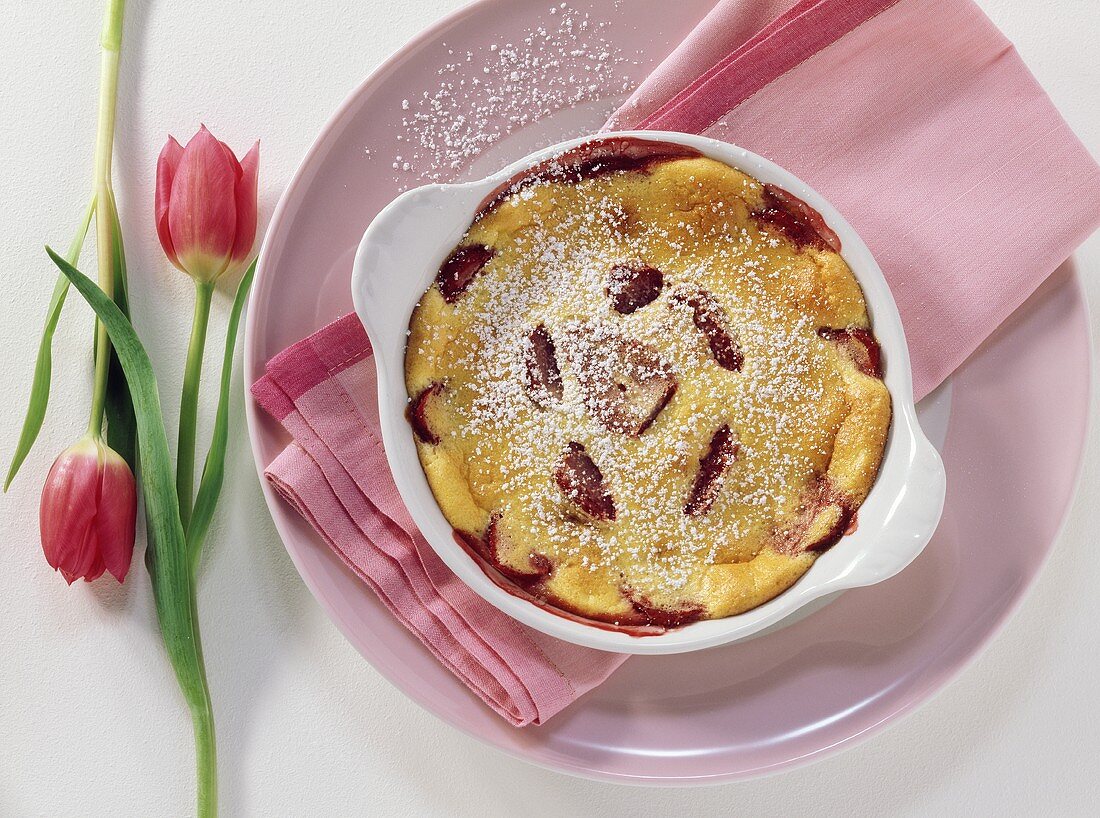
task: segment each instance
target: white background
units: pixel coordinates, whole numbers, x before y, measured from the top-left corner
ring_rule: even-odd
[[[225,815],[620,815],[1085,814],[1093,810],[1100,753],[1100,545],[1100,438],[1093,428],[1079,496],[1052,558],[1019,614],[971,668],[933,702],[878,737],[815,766],[754,782],[707,789],[656,791],[573,780],[503,756],[435,720],[383,680],[329,623],[294,571],[267,514],[248,448],[237,376],[226,493],[213,527],[200,593],[205,644],[220,733],[221,798]],[[136,557],[131,582],[66,586],[42,559],[37,530],[38,491],[50,461],[83,431],[89,387],[89,312],[73,298],[58,333],[52,409],[40,442],[0,510],[0,815],[182,815],[192,808],[191,731],[155,626],[147,575]],[[237,0],[129,0],[115,169],[131,264],[133,310],[159,370],[167,411],[174,414],[191,307],[191,285],[167,265],[156,243],[151,214],[155,159],[168,131],[186,139],[200,117],[239,153],[262,136],[261,218],[265,221],[313,136],[349,90],[392,50],[463,0]],[[0,326],[0,457],[5,467],[17,437],[43,314],[54,279],[41,244],[67,245],[90,188],[102,2],[90,0],[7,2],[0,14],[0,277],[4,304]],[[1094,157],[1100,154],[1100,6],[1094,0],[979,0],[1010,38]],[[1077,255],[1091,304],[1100,299],[1100,234]],[[229,299],[217,298],[212,338],[220,339]]]

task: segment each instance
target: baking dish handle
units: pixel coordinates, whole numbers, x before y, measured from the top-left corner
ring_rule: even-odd
[[[382,210],[366,229],[356,254],[352,278],[352,293],[355,309],[366,330],[376,356],[386,359],[404,348],[409,318],[419,297],[430,285],[445,256],[459,241],[469,226],[471,215],[485,194],[485,181],[465,184],[439,184],[425,186],[405,192]],[[411,276],[422,280],[410,281]]]

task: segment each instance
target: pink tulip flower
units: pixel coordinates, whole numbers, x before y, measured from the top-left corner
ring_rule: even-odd
[[[90,582],[107,571],[122,583],[130,566],[135,539],[136,499],[135,478],[125,460],[96,437],[86,436],[62,453],[53,464],[44,485],[40,505],[40,526],[43,549],[49,565],[60,572],[69,584],[80,578]]]
[[[202,126],[184,148],[170,136],[158,159],[156,176],[155,213],[157,232],[164,251],[174,265],[198,281],[209,282],[245,262],[253,246],[257,224],[257,182],[259,143],[255,144],[240,162],[229,148]]]

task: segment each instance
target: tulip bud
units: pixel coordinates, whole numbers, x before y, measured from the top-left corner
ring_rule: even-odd
[[[120,583],[124,580],[131,562],[135,536],[136,500],[135,478],[125,460],[96,437],[86,436],[62,453],[54,463],[44,485],[40,506],[40,526],[43,549],[49,565],[60,572],[69,584],[79,578],[92,581],[108,570]]]
[[[183,148],[170,136],[158,159],[155,198],[155,216],[158,235],[165,253],[175,266],[198,281],[210,282],[246,260],[253,246],[257,223],[257,199],[258,141],[240,162],[231,150],[203,127]]]

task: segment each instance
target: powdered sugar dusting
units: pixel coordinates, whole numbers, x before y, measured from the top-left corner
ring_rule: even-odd
[[[828,344],[816,333],[818,323],[799,307],[794,282],[814,266],[813,258],[752,223],[740,193],[716,193],[691,175],[675,197],[662,193],[669,180],[647,183],[645,174],[617,174],[566,185],[549,174],[545,182],[516,189],[470,230],[467,242],[485,242],[504,231],[509,239],[464,296],[450,306],[459,330],[446,347],[444,370],[457,418],[446,442],[464,455],[462,468],[475,494],[494,507],[509,542],[533,545],[556,561],[610,577],[650,598],[669,599],[690,591],[704,565],[751,560],[810,478],[828,462],[842,402]],[[563,450],[580,443],[599,469],[617,510],[614,522],[595,524],[578,516],[551,476]],[[742,372],[719,367],[681,293],[704,291],[719,300],[746,358]],[[717,476],[716,499],[703,515],[684,514],[685,499],[715,430],[727,424],[736,436],[736,463]],[[663,292],[636,312],[624,316],[611,307],[608,276],[617,265],[655,264],[664,274]],[[525,341],[539,325],[552,336],[561,373],[560,394],[531,399]],[[657,421],[643,434],[607,422],[623,400],[654,401]],[[758,183],[727,168],[746,198],[759,197]],[[670,380],[678,387],[667,407],[658,404]],[[433,332],[410,355],[430,356]]]
[[[614,44],[608,31],[611,24],[562,3],[550,6],[540,21],[514,40],[494,42],[473,51],[459,51],[444,43],[445,61],[438,70],[438,84],[400,102],[402,132],[397,136],[403,147],[391,162],[399,187],[452,180],[475,159],[506,136],[553,114],[586,103],[607,102],[607,115],[614,109],[616,100],[634,85],[627,69],[637,63]],[[573,134],[557,134],[560,139]]]
[[[461,246],[488,250],[488,260],[455,277],[451,290],[432,288],[414,315],[408,351],[410,395],[430,395],[420,416],[438,443],[417,442],[429,481],[455,531],[482,538],[491,560],[543,598],[627,615],[711,609],[714,598],[759,596],[777,576],[746,572],[740,589],[730,586],[732,573],[706,571],[751,562],[775,541],[799,544],[805,492],[829,467],[848,398],[834,343],[817,331],[823,326],[863,326],[867,313],[847,312],[836,325],[801,302],[816,261],[796,239],[754,217],[766,192],[755,180],[731,170],[736,184],[708,190],[716,174],[697,163],[701,177],[664,178],[664,189],[645,190],[645,178],[662,174],[643,162],[630,170],[612,167],[587,178],[564,163],[535,184],[514,186],[471,226]],[[470,178],[522,141],[528,151],[573,135],[561,123],[613,111],[632,87],[640,59],[615,47],[610,23],[561,2],[544,7],[538,22],[518,35],[492,35],[470,51],[443,43],[436,73],[418,91],[393,102],[400,149],[364,151],[391,168],[398,188]],[[696,493],[703,460],[716,439],[721,465]],[[700,294],[719,306],[700,313]],[[653,167],[677,164],[664,156]]]

